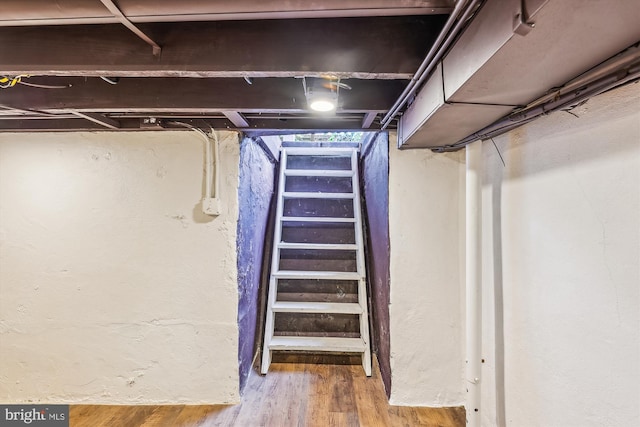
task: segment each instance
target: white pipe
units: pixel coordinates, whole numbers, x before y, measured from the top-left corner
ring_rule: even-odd
[[[212,166],[215,172],[215,176],[211,171],[210,174],[210,180],[213,179],[213,194],[209,193],[211,197],[218,199],[220,198],[219,181],[219,168],[218,166],[220,162],[219,159],[219,142],[218,137],[216,131],[212,129],[213,145],[213,151]]]
[[[466,381],[467,397],[466,402],[467,426],[472,427],[480,427],[481,412],[481,365],[482,321],[481,242],[482,229],[481,224],[481,196],[482,174],[482,141],[477,141],[466,146],[466,305]]]
[[[211,129],[211,138],[205,132],[198,128],[187,123],[171,121],[166,123],[185,127],[194,131],[201,135],[203,139],[205,150],[204,167],[205,165],[205,183],[204,194],[202,200],[202,205],[203,213],[215,216],[220,215],[221,209],[220,192],[219,185],[220,181],[219,176],[219,142],[218,137],[214,129]]]
[[[212,154],[211,139],[207,135],[204,141],[205,149],[205,189],[203,198],[212,198]]]

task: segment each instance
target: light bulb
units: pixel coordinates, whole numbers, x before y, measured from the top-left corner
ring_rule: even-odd
[[[323,112],[333,111],[336,107],[336,103],[332,100],[327,99],[323,98],[315,99],[309,104],[310,108],[316,111]]]

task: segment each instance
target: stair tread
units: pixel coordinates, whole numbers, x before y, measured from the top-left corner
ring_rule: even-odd
[[[353,199],[355,193],[339,193],[317,192],[284,192],[283,195],[284,198],[305,198],[328,199]]]
[[[357,303],[341,303],[319,302],[280,301],[273,303],[272,308],[274,312],[315,313],[330,313],[353,314],[361,314],[363,311],[361,306]]]
[[[274,336],[269,343],[270,350],[295,350],[302,351],[306,350],[313,351],[342,352],[354,352],[361,353],[365,351],[367,345],[362,338],[317,337],[283,336]]]
[[[355,174],[353,170],[337,170],[315,169],[286,169],[283,173],[287,176],[306,176],[329,177],[351,177]]]
[[[357,250],[358,246],[355,244],[337,244],[315,243],[298,243],[280,242],[278,245],[279,248],[284,249],[299,249],[322,250]]]
[[[282,221],[297,222],[323,222],[350,223],[355,223],[355,218],[326,217],[290,217],[284,216],[280,218]]]
[[[360,144],[359,142],[347,141],[282,141],[282,147],[287,148],[291,148],[295,147],[302,148],[353,148],[359,150]]]
[[[324,271],[304,271],[284,270],[273,272],[273,274],[276,278],[283,279],[322,279],[345,280],[358,280],[364,277],[359,272],[346,272]]]
[[[334,148],[320,147],[283,147],[283,151],[286,151],[287,155],[296,155],[319,156],[329,156],[333,157],[338,156],[342,156],[346,157],[351,156],[354,151],[358,150],[354,148],[346,148],[338,147]]]

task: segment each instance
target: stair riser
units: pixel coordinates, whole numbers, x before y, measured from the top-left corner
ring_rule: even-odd
[[[358,281],[318,280],[277,280],[277,301],[321,302],[342,303],[354,303],[358,302]]]
[[[315,223],[304,226],[300,223],[285,223],[282,228],[282,241],[293,243],[345,244],[355,244],[355,232],[353,223],[321,224]]]
[[[313,177],[301,176],[290,176],[286,178],[285,192],[313,192],[320,191],[328,193],[353,193],[352,180],[350,177],[342,178]]]
[[[349,218],[354,218],[354,211],[353,202],[348,199],[343,200],[337,199],[288,199],[284,201],[284,216],[299,217],[311,217],[315,216],[324,217]]]

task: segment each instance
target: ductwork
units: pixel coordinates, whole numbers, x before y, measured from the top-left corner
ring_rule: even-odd
[[[461,30],[480,4],[481,0],[459,0],[451,14],[449,16],[436,40],[430,49],[427,55],[403,92],[381,121],[383,130],[388,126],[401,109],[416,92],[425,79],[432,73],[433,69],[441,59],[448,48],[459,34]]]
[[[132,23],[238,20],[267,19],[324,18],[370,16],[386,16],[448,14],[453,8],[453,0],[326,0],[310,2],[303,0],[237,0],[232,2],[191,0],[118,0],[116,6]],[[30,0],[2,0],[0,26],[59,25],[86,24],[107,24],[120,22],[98,0]]]
[[[401,148],[435,148],[453,145],[491,124],[528,104],[638,42],[640,38],[640,11],[635,0],[572,2],[561,0],[488,0],[442,61],[438,62],[434,71],[400,119],[399,144]]]

